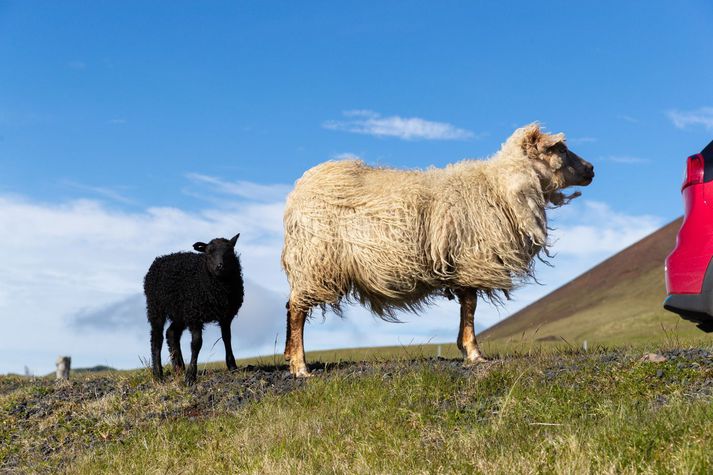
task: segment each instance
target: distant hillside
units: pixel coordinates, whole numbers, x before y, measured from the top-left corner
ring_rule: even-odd
[[[663,265],[665,257],[673,248],[682,220],[679,218],[638,242],[623,250],[567,284],[480,334],[480,341],[560,341],[564,338],[571,343],[579,344],[586,339],[591,344],[612,344],[690,336],[705,337],[694,325],[662,309],[665,292]]]

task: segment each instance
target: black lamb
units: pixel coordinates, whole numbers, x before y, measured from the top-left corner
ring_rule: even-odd
[[[202,332],[205,323],[216,322],[220,325],[226,356],[226,364],[230,371],[237,369],[231,345],[231,323],[243,303],[244,289],[240,262],[234,250],[239,234],[230,239],[216,238],[207,243],[197,242],[192,246],[199,253],[183,252],[157,257],[150,267],[144,279],[144,288],[147,304],[147,317],[151,327],[151,350],[153,375],[158,380],[162,379],[161,351],[163,340],[163,329],[167,319],[171,321],[166,334],[171,361],[175,372],[185,371],[185,367],[180,346],[180,337],[187,327],[191,333],[191,361],[185,373],[186,384],[191,385],[196,381],[198,355],[202,345]]]

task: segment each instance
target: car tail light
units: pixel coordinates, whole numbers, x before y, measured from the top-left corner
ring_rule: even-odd
[[[704,161],[702,155],[699,154],[688,157],[687,161],[686,172],[683,185],[682,190],[691,185],[703,183],[704,179]]]

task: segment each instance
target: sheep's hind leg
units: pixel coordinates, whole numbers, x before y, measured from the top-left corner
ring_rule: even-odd
[[[288,312],[288,336],[286,344],[285,356],[289,359],[291,374],[296,377],[307,377],[311,376],[307,368],[305,361],[303,337],[307,311],[296,307],[295,305],[290,305]]]
[[[458,348],[460,349],[466,361],[473,363],[483,362],[487,361],[482,355],[478,347],[475,335],[474,324],[474,314],[476,309],[477,299],[477,292],[473,289],[463,289],[456,292],[460,303],[460,325],[457,343]]]
[[[236,371],[237,367],[232,349],[231,340],[231,332],[230,321],[221,321],[220,324],[222,339],[224,343],[225,349],[226,365],[229,371]]]
[[[197,365],[198,355],[202,346],[202,327],[190,328],[192,338],[191,345],[191,359],[185,375],[185,381],[188,386],[192,385],[195,383],[197,375]]]
[[[180,345],[180,339],[185,327],[185,326],[177,324],[176,322],[172,322],[169,326],[166,332],[166,339],[168,344],[169,352],[173,368],[175,373],[179,373],[185,371],[185,365]]]

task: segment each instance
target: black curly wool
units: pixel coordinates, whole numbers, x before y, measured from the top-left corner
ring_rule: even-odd
[[[209,244],[197,243],[193,247],[203,251],[199,253],[183,252],[162,256],[155,259],[144,279],[144,288],[147,304],[147,317],[151,326],[152,365],[154,376],[159,380],[163,377],[160,356],[164,326],[167,320],[171,322],[165,333],[174,370],[182,372],[185,368],[180,347],[180,336],[186,328],[191,332],[191,361],[186,373],[186,383],[191,384],[195,381],[197,357],[202,345],[202,331],[205,323],[218,322],[226,350],[226,364],[230,370],[237,369],[230,342],[230,324],[243,303],[244,289],[240,262],[234,251],[234,240],[214,239]]]

